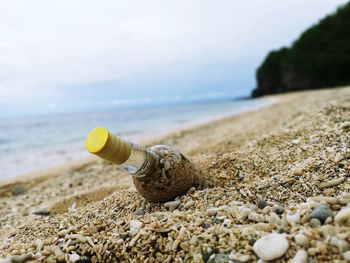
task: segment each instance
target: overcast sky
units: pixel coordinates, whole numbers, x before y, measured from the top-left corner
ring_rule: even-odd
[[[134,1],[129,0],[93,1],[81,0],[39,1],[0,0],[0,116],[91,110],[115,107],[126,104],[151,101],[174,100],[227,96],[237,96],[248,95],[255,86],[255,70],[270,50],[291,44],[305,29],[336,9],[345,0],[291,0],[287,1],[275,0],[226,0],[216,1],[212,0]]]

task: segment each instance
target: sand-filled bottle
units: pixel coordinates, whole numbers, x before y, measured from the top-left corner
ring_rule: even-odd
[[[105,128],[95,128],[89,135],[86,141],[86,147],[89,152],[118,165],[127,172],[133,176],[133,181],[136,188],[141,195],[148,200],[155,202],[165,202],[171,200],[180,195],[184,194],[192,187],[199,189],[214,185],[204,172],[199,169],[177,150],[173,147],[165,145],[158,145],[147,148],[124,140],[116,135],[111,133]]]

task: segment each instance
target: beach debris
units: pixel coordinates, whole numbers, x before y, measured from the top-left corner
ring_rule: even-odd
[[[312,211],[309,216],[312,219],[318,219],[321,223],[322,225],[326,220],[326,219],[330,217],[333,218],[334,216],[332,209],[328,208],[330,207],[326,205],[321,205],[316,207],[312,210]]]
[[[181,154],[178,150],[173,147],[165,145],[158,145],[147,148],[136,144],[125,141],[116,135],[111,133],[105,128],[95,128],[88,136],[86,142],[86,147],[89,152],[118,165],[127,172],[133,175],[133,181],[136,189],[146,199],[153,202],[164,202],[171,201],[181,195],[186,194],[188,190],[194,187],[198,189],[203,189],[214,185],[207,175]]]
[[[289,245],[288,241],[283,234],[273,233],[271,233],[264,236],[258,240],[254,243],[253,250],[258,257],[263,260],[269,261],[277,259],[281,257],[285,254],[289,247]]]

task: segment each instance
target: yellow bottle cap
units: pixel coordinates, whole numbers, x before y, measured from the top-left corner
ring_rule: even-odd
[[[86,142],[86,148],[89,152],[109,161],[113,162],[117,164],[121,164],[127,161],[131,154],[132,148],[130,144],[119,137],[111,133],[105,128],[98,127],[93,130],[88,136]]]

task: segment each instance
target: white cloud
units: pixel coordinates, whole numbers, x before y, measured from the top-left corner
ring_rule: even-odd
[[[148,73],[161,76],[164,69],[172,71],[188,71],[206,64],[233,61],[247,57],[256,57],[261,60],[268,50],[290,43],[305,28],[336,8],[341,3],[346,0],[321,1],[317,0],[292,0],[288,1],[272,0],[259,1],[235,0],[212,1],[208,0],[146,1],[114,0],[94,1],[57,1],[35,0],[30,1],[1,0],[0,7],[0,96],[2,101],[45,101],[49,103],[64,98],[66,91],[59,87],[78,85],[85,83],[113,81],[121,80],[126,81],[137,78],[141,74]]]

